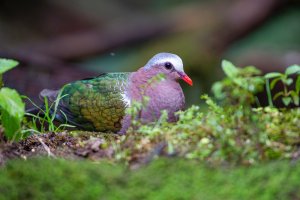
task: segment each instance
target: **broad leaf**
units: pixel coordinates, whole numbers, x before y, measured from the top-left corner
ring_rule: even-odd
[[[299,97],[298,93],[294,92],[296,91],[291,91],[291,95],[293,99],[294,104],[297,106],[299,105]]]
[[[293,79],[291,78],[287,78],[289,79],[283,79],[283,83],[289,86],[290,85],[293,83]]]
[[[261,70],[258,69],[254,66],[245,66],[244,68],[243,66],[243,71],[247,74],[256,75],[260,75],[261,74]]]
[[[223,86],[221,82],[217,82],[215,83],[214,83],[212,87],[212,91],[214,95],[217,99],[221,99],[224,98],[224,94],[222,90],[223,90]]]
[[[282,74],[278,72],[273,72],[265,74],[264,78],[265,77],[267,79],[269,79],[279,77],[283,75],[284,74]]]
[[[4,128],[4,133],[7,139],[12,140],[19,140],[21,137],[20,131],[21,129],[21,124],[18,118],[11,115],[6,110],[2,110],[1,112],[2,124]]]
[[[17,91],[9,88],[2,88],[0,91],[0,103],[2,118],[2,123],[4,128],[5,136],[9,139],[18,139],[21,137],[20,132],[21,123],[23,119],[25,112],[25,105]]]
[[[0,74],[2,74],[11,69],[15,67],[19,64],[17,61],[9,59],[1,59],[0,57]]]
[[[248,88],[248,84],[246,80],[243,78],[237,77],[233,79],[233,82],[237,84],[239,86],[247,90]]]
[[[283,102],[285,106],[287,106],[291,103],[292,99],[291,97],[284,97],[282,98],[282,102]]]
[[[300,71],[300,66],[298,65],[293,65],[291,66],[290,66],[286,69],[285,74],[287,75],[296,74],[294,73],[299,73]]]
[[[225,73],[228,77],[233,78],[237,76],[238,72],[238,68],[237,68],[230,62],[226,60],[223,60],[222,63],[222,68]]]

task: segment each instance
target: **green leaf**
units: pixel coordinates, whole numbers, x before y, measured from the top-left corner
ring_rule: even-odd
[[[284,95],[284,92],[279,92],[275,94],[273,98],[273,100],[275,100],[279,97]]]
[[[296,91],[299,95],[300,89],[300,75],[298,75],[296,82],[296,87],[295,85],[296,89]]]
[[[245,89],[248,89],[248,85],[249,85],[245,79],[243,78],[237,77],[233,79],[233,82],[237,84],[239,86]]]
[[[291,103],[292,99],[291,97],[284,97],[282,98],[282,102],[283,102],[285,106],[287,106]]]
[[[274,79],[273,79],[270,84],[270,89],[273,90],[276,84],[281,78],[279,77]]]
[[[244,67],[243,68],[243,72],[245,72],[247,74],[256,75],[260,75],[261,74],[261,70],[258,69],[254,66],[246,66]]]
[[[215,83],[214,83],[212,87],[212,91],[214,95],[217,99],[221,99],[224,98],[224,94],[222,90],[223,90],[223,86],[221,82],[217,82]]]
[[[11,69],[15,67],[19,64],[17,61],[9,59],[1,59],[0,57],[0,74],[2,74]]]
[[[223,60],[222,63],[222,68],[225,73],[228,77],[233,78],[237,76],[238,72],[238,68],[236,67],[230,62],[226,60]]]
[[[17,91],[9,88],[2,88],[0,91],[0,103],[2,118],[2,123],[5,130],[4,129],[5,136],[9,139],[14,139],[16,140],[21,138],[20,130],[22,121],[25,113],[25,105]]]
[[[290,91],[290,93],[293,99],[294,104],[297,106],[299,105],[299,97],[298,93],[297,93],[294,91]]]
[[[24,116],[25,110],[25,105],[20,96],[16,90],[4,87],[0,91],[0,105],[2,108],[7,110],[10,114],[19,118],[21,118]]]
[[[279,77],[283,75],[282,73],[276,72],[273,72],[265,74],[264,78],[265,77],[267,79],[269,79]]]
[[[285,79],[284,78],[283,83],[289,86],[290,85],[293,83],[293,79],[291,78],[287,78],[289,79]]]
[[[293,65],[291,66],[290,66],[286,69],[285,74],[287,75],[296,74],[294,73],[299,73],[300,71],[300,66],[298,65]]]

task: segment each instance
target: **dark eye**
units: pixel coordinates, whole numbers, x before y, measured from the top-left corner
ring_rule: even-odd
[[[170,70],[174,67],[173,66],[170,62],[166,62],[164,65],[166,69]]]

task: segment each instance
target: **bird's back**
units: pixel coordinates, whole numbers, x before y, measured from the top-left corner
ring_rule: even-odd
[[[64,121],[86,130],[109,131],[117,132],[121,127],[121,121],[125,113],[125,104],[122,96],[127,86],[129,73],[107,73],[94,78],[80,80],[67,84],[62,88],[60,97],[62,98],[59,102],[57,117],[60,121]]]

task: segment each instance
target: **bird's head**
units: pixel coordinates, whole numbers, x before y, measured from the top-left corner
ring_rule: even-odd
[[[170,53],[158,53],[149,60],[147,64],[143,67],[146,70],[155,70],[160,73],[162,73],[174,79],[181,79],[185,81],[187,83],[192,86],[193,84],[192,80],[189,77],[184,71],[183,67],[183,63],[180,57],[174,54]]]

